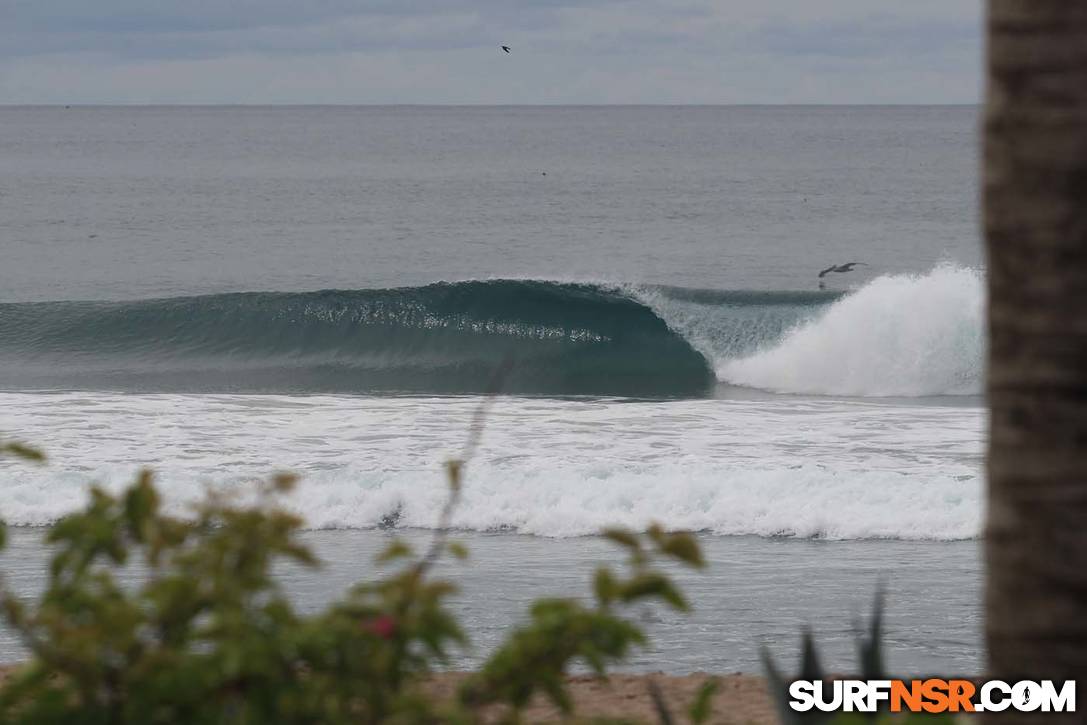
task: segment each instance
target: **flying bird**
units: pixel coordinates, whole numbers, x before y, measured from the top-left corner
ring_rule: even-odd
[[[512,51],[511,50],[509,46],[502,45],[501,48],[503,50],[508,54]]]
[[[855,266],[868,266],[864,263],[858,262],[851,262],[839,265],[833,265],[819,272],[817,277],[822,278],[830,273],[844,273],[851,272]]]
[[[852,262],[839,265],[833,265],[823,270],[818,273],[819,281],[819,289],[825,289],[825,282],[823,278],[830,273],[844,273],[852,271],[854,267],[859,265],[864,266],[868,266],[864,263],[858,262]]]

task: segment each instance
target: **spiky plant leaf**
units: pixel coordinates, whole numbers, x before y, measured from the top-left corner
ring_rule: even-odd
[[[885,594],[881,584],[877,589],[873,601],[872,612],[867,633],[858,637],[858,645],[861,674],[862,679],[880,680],[886,679],[883,654],[882,635],[884,602]]]
[[[694,700],[691,704],[688,710],[688,714],[689,718],[694,725],[699,725],[707,721],[712,712],[712,701],[714,697],[720,689],[720,680],[714,676],[706,680],[701,686]]]

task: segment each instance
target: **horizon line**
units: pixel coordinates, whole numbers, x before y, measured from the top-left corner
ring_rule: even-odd
[[[882,103],[868,102],[846,103],[291,103],[287,103],[167,102],[144,103],[128,102],[100,102],[0,103],[0,108],[244,108],[477,108],[773,108],[796,107],[821,108],[848,107],[887,108],[904,107],[946,107],[950,108],[981,107],[981,101],[973,102],[902,102]]]

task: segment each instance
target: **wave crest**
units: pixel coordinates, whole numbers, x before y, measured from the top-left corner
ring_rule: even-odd
[[[981,274],[975,270],[943,266],[923,276],[882,276],[853,293],[728,291],[511,280],[471,281],[392,289],[282,293],[240,293],[126,302],[65,302],[0,304],[0,389],[107,389],[146,392],[351,392],[466,393],[486,391],[494,369],[510,356],[515,362],[504,389],[515,394],[697,397],[711,394],[717,382],[789,393],[871,396],[959,395],[979,393],[983,342]]]
[[[927,274],[882,276],[834,303],[820,316],[794,328],[778,343],[746,357],[716,362],[717,375],[724,382],[778,392],[857,396],[902,396],[967,395],[980,393],[984,340],[983,323],[984,301],[982,274],[976,270],[942,265]]]

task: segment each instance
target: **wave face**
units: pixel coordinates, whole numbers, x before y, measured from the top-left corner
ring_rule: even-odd
[[[984,292],[981,274],[975,270],[942,265],[926,275],[882,276],[833,304],[821,315],[789,331],[780,342],[743,358],[716,360],[717,376],[725,382],[778,392],[859,396],[912,396],[980,394],[982,382]]]
[[[241,293],[126,302],[67,302],[0,304],[0,389],[105,389],[144,392],[345,392],[469,393],[487,391],[493,372],[507,356],[515,362],[504,390],[522,394],[651,397],[701,397],[713,393],[717,382],[789,393],[871,396],[969,395],[980,391],[982,286],[978,271],[942,266],[924,276],[882,276],[854,293],[718,291],[646,286],[615,286],[523,280],[467,281],[398,289],[288,293]]]
[[[303,293],[244,293],[131,302],[10,304],[0,306],[0,385],[161,391],[306,392],[477,392],[487,390],[495,369],[509,355],[515,362],[504,389],[514,393],[700,396],[712,388],[714,377],[706,359],[645,305],[620,292],[595,285],[501,280],[435,284],[417,288]]]

